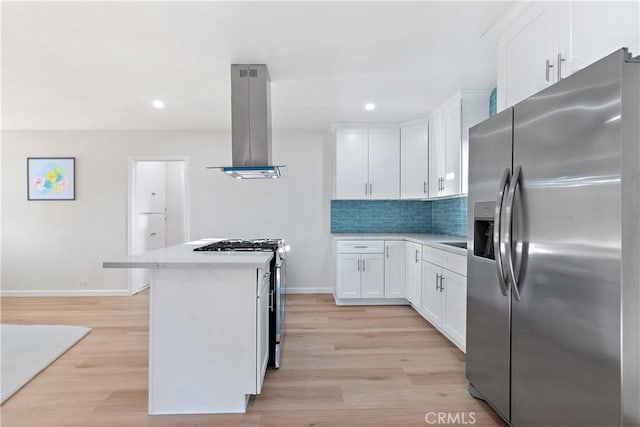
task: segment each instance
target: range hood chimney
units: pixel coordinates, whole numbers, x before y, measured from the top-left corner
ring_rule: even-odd
[[[272,165],[271,148],[272,133],[271,124],[270,79],[266,64],[231,64],[231,71],[232,137],[232,166],[220,167],[222,171],[232,177],[239,179],[253,179],[280,178],[286,170],[285,166]]]

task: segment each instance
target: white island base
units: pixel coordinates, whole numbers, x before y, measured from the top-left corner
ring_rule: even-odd
[[[195,258],[197,262],[178,262],[155,256],[153,261],[145,260],[138,256],[121,261],[104,263],[104,267],[121,268],[154,268],[150,290],[149,403],[149,414],[196,414],[245,413],[250,395],[260,394],[268,359],[269,323],[269,267],[270,253],[238,255],[227,257],[223,254],[184,252],[186,256]],[[148,257],[152,254],[189,245],[142,254]],[[212,263],[201,262],[208,258]]]

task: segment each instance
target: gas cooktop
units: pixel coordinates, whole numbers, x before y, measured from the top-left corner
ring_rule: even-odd
[[[223,240],[193,249],[196,251],[243,251],[247,252],[254,251],[261,251],[266,252],[271,251],[275,251],[282,241],[278,239],[254,239],[250,240],[240,239],[229,239],[227,240]]]

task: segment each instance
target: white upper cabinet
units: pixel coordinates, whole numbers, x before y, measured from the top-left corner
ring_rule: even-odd
[[[539,9],[535,10],[523,17],[519,27],[506,34],[500,43],[498,58],[499,64],[504,64],[498,71],[499,96],[508,105],[512,105],[526,98],[543,89],[557,80],[554,65],[557,53],[558,37],[558,4],[553,2],[547,2],[540,5]],[[500,86],[501,76],[505,83],[501,88]]]
[[[399,199],[400,183],[400,141],[398,128],[381,128],[366,129],[336,129],[336,172],[335,199]]]
[[[376,199],[399,199],[400,155],[399,129],[375,129],[369,129],[369,197]]]
[[[410,126],[402,127],[401,132],[401,198],[406,199],[424,199],[428,197],[429,193],[429,133],[428,123],[416,124]]]
[[[444,148],[445,152],[443,172],[442,191],[439,195],[444,196],[453,195],[461,193],[462,171],[462,129],[461,118],[462,102],[461,98],[456,98],[443,107],[444,130],[445,138]],[[488,101],[486,105],[488,115]]]
[[[461,91],[444,104],[429,117],[429,163],[430,167],[429,190],[429,198],[442,197],[466,194],[468,185],[467,179],[468,161],[468,138],[469,128],[487,118],[489,113],[489,91]]]
[[[341,129],[336,131],[336,198],[341,199],[362,199],[368,197],[368,133],[366,129]]]
[[[627,47],[635,54],[640,53],[640,7],[637,1],[616,2],[598,1],[593,2],[577,1],[551,1],[547,2],[515,2],[487,33],[486,37],[495,39],[498,45],[497,90],[497,106],[499,111],[511,106],[620,48]]]
[[[623,47],[627,47],[635,55],[640,55],[640,1],[601,1],[595,2],[573,1],[559,3],[559,50],[566,60],[561,70],[563,78],[579,70],[609,54]]]

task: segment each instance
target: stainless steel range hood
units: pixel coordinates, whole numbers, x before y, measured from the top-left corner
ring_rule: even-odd
[[[266,64],[231,64],[231,71],[232,137],[232,166],[218,168],[235,179],[253,179],[280,178],[286,170],[285,166],[273,165],[271,155],[271,141],[272,137],[271,120],[270,79]]]

